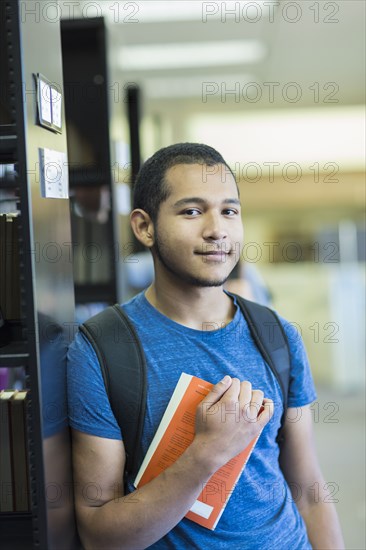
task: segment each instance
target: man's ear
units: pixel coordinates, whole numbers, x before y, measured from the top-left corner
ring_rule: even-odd
[[[133,232],[137,239],[146,247],[151,248],[154,244],[154,226],[149,215],[145,211],[141,209],[136,209],[131,212],[130,217],[130,221]]]

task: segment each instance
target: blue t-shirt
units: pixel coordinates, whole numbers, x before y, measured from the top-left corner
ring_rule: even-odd
[[[262,390],[266,397],[273,399],[275,406],[274,415],[263,431],[214,531],[209,530],[185,518],[163,538],[150,547],[156,549],[214,548],[219,549],[303,550],[310,548],[305,525],[278,464],[279,449],[276,438],[283,410],[281,390],[275,377],[264,361],[251,336],[246,322],[238,307],[232,321],[222,328],[218,327],[214,330],[197,330],[178,324],[156,310],[147,300],[143,291],[123,306],[134,325],[143,346],[147,361],[148,387],[145,421],[141,445],[145,454],[154,435],[182,371],[216,384],[225,374],[252,382],[253,388]],[[69,349],[68,366],[68,393],[70,426],[80,431],[104,438],[123,439],[123,426],[121,431],[110,408],[97,358],[92,347],[79,331]],[[290,345],[291,359],[291,369],[288,407],[301,407],[317,399],[306,354],[301,338],[294,327],[281,318]],[[129,490],[134,490],[130,479]]]

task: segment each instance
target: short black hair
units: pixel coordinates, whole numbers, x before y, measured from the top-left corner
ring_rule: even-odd
[[[170,190],[165,178],[167,170],[178,164],[200,164],[210,166],[221,164],[225,165],[236,180],[234,174],[220,153],[208,145],[196,143],[178,143],[163,148],[159,150],[143,164],[137,176],[133,191],[133,209],[139,208],[147,212],[154,223],[156,222],[160,205],[163,202],[169,197]]]

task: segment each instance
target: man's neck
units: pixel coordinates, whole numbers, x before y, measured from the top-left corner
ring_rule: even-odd
[[[160,285],[155,281],[147,290],[145,294],[147,300],[160,312],[174,321],[185,326],[198,330],[213,330],[221,328],[227,324],[233,319],[235,312],[235,307],[233,302],[229,296],[224,293],[222,286],[218,287],[193,287],[190,285],[180,285],[178,289],[174,285],[168,284]]]

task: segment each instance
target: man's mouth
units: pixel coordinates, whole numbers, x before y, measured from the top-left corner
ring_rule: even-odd
[[[232,252],[226,250],[219,249],[217,250],[198,251],[194,253],[204,256],[226,256],[230,254]]]
[[[224,263],[230,255],[230,252],[225,251],[221,250],[210,250],[212,251],[200,252],[195,253],[199,255],[202,257],[202,261],[208,263],[213,262],[217,262]]]
[[[230,252],[223,251],[219,250],[221,251],[213,251],[201,253],[200,254],[204,256],[222,256],[230,254],[228,253]]]

